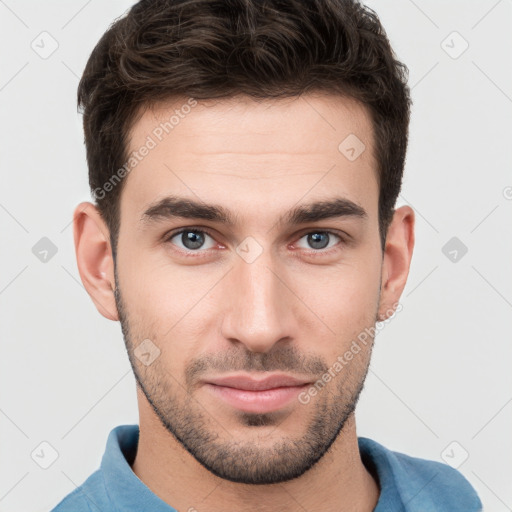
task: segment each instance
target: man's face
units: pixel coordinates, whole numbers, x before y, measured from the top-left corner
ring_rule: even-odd
[[[306,403],[299,396],[327,372],[363,330],[375,324],[379,304],[382,257],[378,227],[378,188],[371,121],[363,108],[350,100],[331,96],[308,96],[304,98],[259,102],[242,97],[196,105],[167,134],[156,128],[168,119],[187,102],[171,102],[145,112],[132,129],[128,151],[136,151],[152,138],[156,144],[127,176],[120,203],[121,218],[116,261],[116,300],[130,358],[139,386],[161,422],[203,466],[222,478],[243,483],[275,483],[302,475],[324,455],[353,412],[367,372],[371,350],[371,341]],[[291,376],[308,385],[269,392],[237,391],[210,382],[228,376],[247,376],[257,380],[276,374]],[[305,216],[290,223],[287,214],[298,207],[307,212],[311,203],[349,200],[366,213],[358,216],[346,208],[340,215],[319,219]],[[185,209],[162,204],[168,196],[223,208],[230,216],[233,224],[214,218],[172,217],[171,212],[185,214]],[[352,158],[362,147],[357,139],[367,146],[356,159]]]

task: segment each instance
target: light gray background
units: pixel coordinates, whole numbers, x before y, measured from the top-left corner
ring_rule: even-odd
[[[403,309],[378,336],[371,369],[358,409],[358,434],[372,438],[394,450],[429,459],[459,463],[468,452],[469,458],[458,468],[478,490],[487,511],[512,511],[512,391],[510,317],[512,304],[510,215],[512,207],[511,143],[512,139],[512,0],[452,1],[398,0],[368,3],[378,12],[399,58],[409,66],[413,105],[408,157],[403,188],[398,205],[409,204],[417,211],[416,244],[409,280],[402,298]],[[74,205],[89,198],[81,118],[76,112],[76,87],[90,52],[110,23],[131,5],[131,1],[32,1],[0,0],[0,65],[1,151],[0,219],[2,240],[0,283],[1,342],[0,371],[0,512],[47,511],[98,468],[108,433],[116,425],[138,422],[135,386],[118,324],[100,317],[81,284],[76,267],[70,222]],[[44,264],[31,250],[42,237],[48,237],[59,251]],[[455,236],[469,249],[465,255],[452,262],[441,249]],[[50,462],[51,450],[40,442],[48,442],[60,455],[47,470],[36,463]],[[47,59],[35,52],[50,51],[53,37],[59,46]],[[469,46],[460,56],[466,40]]]

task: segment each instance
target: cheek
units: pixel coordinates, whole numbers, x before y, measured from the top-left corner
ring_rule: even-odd
[[[138,257],[132,254],[132,258],[125,258],[124,266],[119,265],[119,276],[122,293],[129,315],[129,320],[135,345],[138,339],[153,339],[162,350],[162,360],[167,368],[179,370],[183,361],[193,359],[202,349],[201,344],[215,339],[216,320],[217,316],[215,309],[219,304],[212,303],[211,292],[224,274],[225,270],[212,267],[208,269],[199,267],[181,267],[166,260],[152,258],[148,255]]]
[[[145,324],[153,323],[158,324],[165,323],[169,328],[190,309],[192,300],[201,290],[202,285],[193,273],[171,262],[158,250],[158,253],[125,246],[123,250],[119,250],[120,255],[118,269],[120,283],[123,295],[130,304],[132,315],[138,319],[144,320]]]
[[[322,320],[334,333],[335,343],[331,340],[328,345],[328,351],[339,353],[367,327],[374,325],[378,307],[380,276],[380,267],[373,265],[344,264],[337,267],[311,270],[307,275],[302,275],[297,282],[299,295],[306,298],[305,302]]]
[[[159,340],[163,347],[169,347],[178,358],[185,359],[192,357],[203,348],[197,345],[209,340],[211,344],[218,340],[219,314],[223,307],[225,298],[231,289],[227,284],[231,278],[228,274],[222,283],[227,267],[219,265],[182,266],[171,262],[162,253],[152,254],[141,249],[124,247],[120,244],[118,266],[121,289],[130,313],[130,322],[137,330],[138,335]],[[297,324],[297,332],[302,332],[305,340],[318,333],[317,348],[325,339],[324,354],[338,353],[367,326],[374,324],[377,308],[380,272],[378,252],[366,246],[349,253],[336,265],[293,265],[282,271],[284,279],[303,302],[297,300],[295,295],[283,292],[283,300],[287,301]],[[319,317],[329,330],[319,323]],[[318,335],[320,328],[324,335]]]

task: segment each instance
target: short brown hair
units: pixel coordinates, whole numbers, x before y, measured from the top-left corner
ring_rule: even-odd
[[[407,144],[411,100],[407,84],[408,68],[397,60],[375,11],[354,0],[141,0],[110,26],[91,53],[78,87],[78,106],[82,109],[90,187],[99,210],[109,229],[114,251],[120,224],[119,203],[124,180],[108,188],[109,194],[97,194],[127,161],[128,134],[141,107],[175,97],[192,97],[198,100],[233,97],[242,94],[258,98],[294,97],[309,92],[326,92],[350,97],[362,103],[370,113],[372,119],[379,186],[379,227],[382,249],[401,187]]]

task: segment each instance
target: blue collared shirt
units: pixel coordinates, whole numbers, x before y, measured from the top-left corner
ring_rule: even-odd
[[[370,473],[378,480],[380,488],[380,496],[374,512],[478,512],[482,510],[482,504],[476,492],[460,472],[447,465],[437,462],[416,458],[389,450],[380,444],[368,438],[359,437],[358,442],[362,460]],[[139,425],[122,425],[115,428],[110,432],[100,468],[96,471],[81,485],[63,499],[51,512],[178,512],[152,492],[137,476],[131,468],[136,454],[139,436]]]

